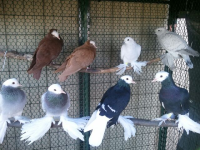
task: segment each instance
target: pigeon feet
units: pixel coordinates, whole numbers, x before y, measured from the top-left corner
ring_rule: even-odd
[[[14,117],[15,121],[19,121],[21,123],[19,124],[24,124],[30,122],[30,118],[23,116],[16,116]]]
[[[120,69],[118,69],[116,74],[119,75],[121,75],[125,72],[126,68],[128,65],[124,64],[121,64],[116,67]]]
[[[159,121],[161,122],[157,125],[160,126],[164,123],[165,123],[166,120],[171,120],[171,118],[173,115],[173,113],[168,113],[170,114],[166,114],[160,117],[161,118],[156,118],[151,121]]]

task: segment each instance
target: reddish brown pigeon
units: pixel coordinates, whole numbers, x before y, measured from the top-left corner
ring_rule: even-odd
[[[63,41],[56,29],[51,29],[47,35],[41,40],[34,54],[33,59],[29,68],[27,72],[30,74],[33,74],[33,77],[38,80],[39,80],[41,73],[43,67],[49,65],[52,61],[53,60],[59,55],[62,49],[63,45]]]
[[[71,75],[77,72],[82,69],[87,68],[93,61],[96,55],[96,49],[95,42],[93,41],[89,41],[88,39],[88,41],[84,43],[85,44],[75,49],[70,56],[68,56],[63,64],[55,71],[56,73],[62,71],[64,72],[59,76],[59,81],[63,82],[64,81]]]

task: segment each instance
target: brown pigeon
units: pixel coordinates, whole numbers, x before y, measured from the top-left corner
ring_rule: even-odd
[[[93,61],[96,55],[96,49],[95,42],[93,41],[89,41],[89,40],[86,42],[81,46],[75,49],[70,56],[68,56],[63,64],[55,71],[56,73],[62,71],[64,72],[59,76],[59,81],[63,82],[64,81],[71,75],[77,72],[82,69],[87,68]]]
[[[41,40],[34,54],[33,59],[29,68],[27,72],[30,74],[33,74],[33,77],[38,80],[39,80],[41,73],[43,67],[50,64],[60,53],[62,49],[63,45],[63,41],[56,29],[51,29],[47,35]]]

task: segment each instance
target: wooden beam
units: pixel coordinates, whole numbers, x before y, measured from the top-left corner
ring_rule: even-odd
[[[21,60],[33,61],[32,60],[33,55],[29,54],[25,54],[12,51],[8,52],[7,51],[6,56],[7,58],[11,58]],[[102,69],[98,68],[92,69],[93,68],[89,69],[83,69],[78,72],[90,73],[95,74],[111,73],[115,72],[119,69],[116,67],[112,67],[114,68]],[[153,59],[147,62],[147,65],[149,65],[156,62],[160,61],[160,58],[155,58],[157,59]],[[51,64],[48,66],[54,69],[58,69],[60,65],[56,64]],[[0,57],[4,57],[5,56],[5,52],[4,51],[0,51]],[[126,70],[130,70],[133,68],[131,67],[127,67]]]

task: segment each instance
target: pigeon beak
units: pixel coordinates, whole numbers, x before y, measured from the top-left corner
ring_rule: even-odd
[[[18,87],[22,87],[22,85],[20,84],[18,84]]]
[[[126,43],[124,42],[121,44],[124,45]]]
[[[152,79],[152,82],[156,82],[157,81],[156,77],[153,81]]]
[[[62,90],[61,89],[61,93],[66,94],[66,92],[65,92]]]
[[[60,40],[60,39],[59,35],[57,38]]]
[[[132,80],[131,83],[136,84],[136,82]]]

